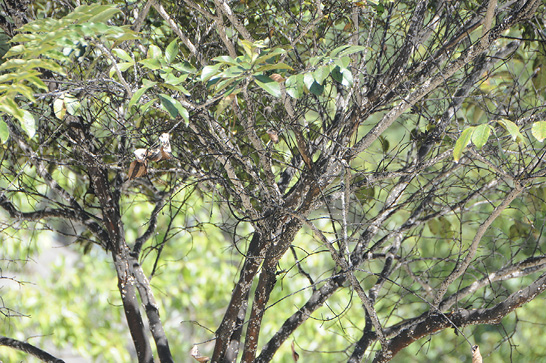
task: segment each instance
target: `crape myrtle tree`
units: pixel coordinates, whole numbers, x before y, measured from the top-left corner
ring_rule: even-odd
[[[0,205],[5,215],[3,244],[10,244],[9,234],[26,228],[54,230],[80,245],[79,252],[102,248],[110,254],[127,323],[139,362],[196,360],[218,362],[271,362],[283,344],[290,346],[294,362],[307,348],[294,339],[298,331],[326,317],[316,313],[333,301],[347,301],[342,311],[330,307],[344,343],[337,353],[320,359],[385,362],[419,339],[450,329],[466,353],[481,362],[478,332],[465,326],[494,326],[546,289],[546,255],[542,250],[546,189],[544,185],[546,63],[543,1],[261,1],[106,1],[88,6],[79,1],[5,1],[2,5],[2,25],[9,49],[0,67],[1,155]],[[185,201],[194,194],[223,213],[223,217],[209,216],[225,236],[219,256],[228,251],[238,271],[222,312],[208,333],[212,343],[181,357],[173,357],[153,286],[157,265],[185,263],[164,258],[161,251],[177,243],[178,215],[192,213]],[[136,199],[150,207],[138,236],[131,235],[126,220]],[[6,337],[1,342],[48,360],[47,354]],[[278,321],[275,330],[263,328],[268,321]],[[297,294],[282,285],[304,286]],[[499,347],[481,345],[482,353]],[[202,269],[213,270],[219,266],[212,263]],[[161,231],[162,240],[151,238]]]

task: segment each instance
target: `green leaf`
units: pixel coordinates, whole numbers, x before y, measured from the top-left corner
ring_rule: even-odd
[[[515,123],[511,121],[506,119],[496,121],[500,124],[507,130],[512,137],[512,140],[517,142],[518,143],[523,142],[524,140],[523,136],[519,130],[519,128]]]
[[[353,77],[352,72],[348,69],[343,69],[342,74],[342,82],[341,80],[342,85],[346,86],[347,87],[351,87],[353,84]]]
[[[472,134],[474,131],[475,127],[469,127],[462,132],[461,135],[456,142],[453,151],[453,157],[455,162],[459,162],[460,159],[464,150],[471,140]]]
[[[334,59],[334,64],[338,65],[341,69],[342,71],[347,68],[350,64],[351,60],[349,57],[346,56],[335,60]]]
[[[228,68],[220,74],[221,77],[232,78],[241,76],[245,71],[245,69],[239,66],[233,66]]]
[[[9,139],[9,130],[7,125],[0,116],[0,140],[3,144],[4,143]]]
[[[254,78],[257,84],[263,89],[272,95],[276,97],[280,97],[281,93],[280,84],[269,77],[264,75],[255,75]]]
[[[66,94],[64,98],[64,103],[66,110],[67,113],[71,115],[76,115],[81,108],[81,105],[78,99],[70,94]]]
[[[275,48],[270,51],[266,53],[267,52],[262,52],[260,56],[256,59],[255,63],[257,64],[261,64],[274,57],[286,53],[286,50],[282,48]]]
[[[338,47],[333,50],[329,53],[332,58],[336,57],[340,57],[347,56],[347,55],[359,52],[366,50],[366,47],[362,46],[354,45],[345,45]]]
[[[147,54],[147,58],[150,59],[156,59],[158,60],[163,57],[161,49],[157,46],[153,44],[151,44],[148,49]]]
[[[239,66],[240,64],[241,63],[236,61],[236,60],[229,56],[219,56],[212,59],[212,60],[217,62],[226,64],[234,66]]]
[[[142,87],[134,93],[127,107],[129,109],[138,102],[143,94],[150,88],[156,85],[158,83],[154,82],[149,82]]]
[[[306,85],[310,92],[316,95],[321,95],[324,89],[324,87],[316,82],[314,78],[312,73],[306,73],[303,78],[304,82],[305,86]]]
[[[534,137],[539,141],[542,142],[546,137],[546,121],[538,121],[540,122],[535,122],[532,126],[531,132]]]
[[[157,70],[161,68],[161,64],[159,60],[160,59],[154,59],[149,58],[145,59],[138,62],[143,65],[147,68],[153,70]]]
[[[472,135],[471,139],[472,143],[476,146],[477,149],[481,149],[484,146],[488,139],[490,135],[491,130],[491,126],[487,124],[483,124],[481,125],[476,127],[473,132]]]
[[[165,94],[161,94],[158,96],[161,102],[161,105],[167,110],[171,117],[171,118],[175,118],[179,115],[180,115],[187,121],[188,121],[184,116],[185,113],[187,116],[187,110],[181,105],[179,101],[176,100],[170,96]]]
[[[340,83],[344,82],[343,81],[343,75],[339,66],[335,66],[331,71],[331,75],[334,80]]]
[[[258,67],[256,70],[258,72],[262,72],[272,70],[293,70],[293,68],[288,65],[284,63],[278,63],[276,64],[270,64]]]
[[[120,72],[124,72],[125,71],[133,66],[133,63],[123,62],[121,63],[119,63],[116,65]],[[113,65],[110,70],[109,72],[109,76],[112,78],[116,72],[115,66]]]
[[[27,134],[29,138],[33,138],[36,133],[36,129],[35,120],[34,116],[28,111],[26,110],[21,110],[23,114],[22,118],[19,119],[20,122],[23,129]]]
[[[167,47],[165,53],[165,61],[169,64],[173,62],[178,54],[179,49],[177,39],[175,38]]]
[[[111,52],[119,58],[127,62],[131,63],[135,62],[134,61],[130,55],[124,50],[119,48],[116,48],[112,50],[113,51]]]
[[[302,96],[304,92],[304,76],[300,74],[296,74],[298,75],[293,75],[287,78],[285,82],[286,92],[292,97],[297,99],[298,98],[302,97]]]
[[[324,66],[321,66],[316,69],[313,73],[313,77],[318,84],[323,85],[324,80],[329,76],[331,69],[332,68],[328,65]]]
[[[205,66],[202,71],[201,74],[201,82],[205,82],[212,78],[212,77],[216,76],[220,73],[219,69],[223,66],[221,63],[210,66]]]
[[[182,61],[182,62],[174,64],[171,64],[171,67],[181,72],[188,73],[188,74],[193,73],[197,72],[196,71],[195,67],[194,67],[189,63],[185,61]]]

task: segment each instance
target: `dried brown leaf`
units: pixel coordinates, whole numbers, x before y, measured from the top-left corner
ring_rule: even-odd
[[[474,345],[471,349],[472,353],[472,363],[482,363],[482,357],[480,353],[479,347],[478,345]]]
[[[299,354],[296,352],[295,347],[295,343],[296,342],[292,341],[291,348],[292,353],[292,357],[295,363],[296,362],[299,360]]]
[[[286,80],[285,79],[285,78],[279,74],[275,73],[274,73],[270,75],[270,78],[276,82],[280,83]]]
[[[273,143],[277,144],[279,142],[279,138],[277,132],[274,130],[270,129],[266,131],[270,138]]]
[[[201,356],[197,346],[194,345],[190,351],[190,355],[199,362],[202,363],[208,362],[210,359],[209,357],[205,356]]]
[[[146,166],[146,162],[139,162],[138,160],[134,160],[130,165],[128,173],[128,176],[129,180],[140,177],[146,174],[147,172]]]

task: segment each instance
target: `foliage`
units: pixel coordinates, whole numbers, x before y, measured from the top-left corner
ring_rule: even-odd
[[[36,278],[36,289],[22,285],[1,295],[7,323],[1,333],[23,341],[31,335],[43,336],[32,344],[68,348],[96,361],[152,361],[152,355],[164,362],[189,360],[193,345],[214,361],[328,360],[357,362],[367,358],[378,362],[470,358],[474,344],[493,358],[541,356],[541,346],[521,352],[514,345],[528,334],[526,318],[533,310],[543,320],[535,298],[546,287],[546,256],[542,250],[545,209],[544,162],[546,76],[542,1],[506,4],[438,1],[298,2],[151,1],[137,2],[105,1],[76,6],[42,0],[21,9],[6,1],[2,10],[10,46],[0,67],[0,129],[1,153],[0,206],[3,213],[4,260],[38,259],[48,230],[80,257],[74,265],[58,258],[51,268],[52,280]],[[40,294],[47,290],[53,298],[44,302]]]

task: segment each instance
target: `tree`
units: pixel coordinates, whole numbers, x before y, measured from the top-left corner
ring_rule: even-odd
[[[0,91],[2,166],[0,205],[10,218],[6,232],[29,228],[53,230],[80,244],[82,253],[99,248],[111,254],[123,309],[139,361],[151,362],[155,353],[161,362],[174,361],[152,284],[162,264],[172,264],[163,252],[178,246],[174,237],[200,216],[188,201],[213,202],[221,216],[209,217],[226,239],[215,257],[229,249],[239,271],[213,334],[214,346],[208,354],[213,362],[270,362],[285,343],[331,302],[345,303],[343,312],[331,306],[343,345],[335,360],[361,361],[367,356],[384,363],[420,339],[451,328],[468,343],[467,354],[479,355],[479,335],[473,343],[464,326],[497,324],[546,289],[546,257],[541,249],[544,214],[544,156],[546,79],[542,2],[533,0],[499,3],[493,0],[479,4],[467,1],[268,2],[188,1],[181,3],[152,0],[135,3],[110,1],[102,5],[67,6],[40,0],[27,5],[4,1],[3,30],[12,39],[3,64]],[[268,319],[285,321],[271,333],[264,331]],[[299,350],[293,342],[290,353],[296,361]],[[141,221],[137,205],[149,214]],[[206,361],[195,349],[191,356]],[[213,270],[221,266],[212,264],[201,268]],[[280,280],[289,287],[280,291]],[[295,294],[302,285],[306,294]],[[148,335],[156,342],[153,350]]]

